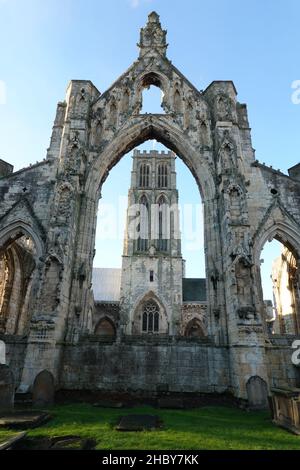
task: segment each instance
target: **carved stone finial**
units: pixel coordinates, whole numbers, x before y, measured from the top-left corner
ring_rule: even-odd
[[[151,51],[155,51],[164,56],[166,55],[167,44],[166,41],[166,35],[167,31],[162,29],[159,19],[159,15],[154,11],[149,14],[147,23],[145,27],[141,29],[140,36],[140,42],[138,45],[140,49],[140,57],[144,56],[147,52]]]

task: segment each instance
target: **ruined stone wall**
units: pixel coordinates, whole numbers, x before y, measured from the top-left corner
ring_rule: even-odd
[[[18,171],[0,179],[0,200],[1,228],[7,227],[9,223],[17,219],[27,222],[29,226],[32,225],[32,221],[36,221],[36,228],[39,229],[41,237],[45,234],[49,221],[50,210],[53,197],[53,187],[55,182],[57,162],[46,160],[35,165]]]
[[[280,388],[293,387],[300,387],[300,366],[293,365],[292,358],[292,354],[296,350],[292,348],[293,341],[297,338],[295,336],[289,335],[284,336],[274,335],[270,341],[270,344],[266,348],[266,356],[269,370],[270,382],[270,387]]]
[[[140,391],[156,392],[158,385],[168,385],[169,391],[178,392],[203,392],[210,393],[217,392],[221,393],[229,389],[228,364],[228,354],[226,348],[219,347],[212,347],[208,344],[182,340],[169,343],[145,341],[135,338],[125,342],[108,344],[88,341],[73,345],[66,345],[64,350],[63,363],[60,378],[60,388],[65,389],[78,389],[128,391]]]
[[[157,13],[152,13],[141,33],[139,59],[102,95],[90,81],[72,80],[69,85],[64,103],[58,103],[47,160],[15,173],[5,171],[0,181],[0,249],[5,251],[19,234],[30,236],[34,242],[36,269],[31,295],[35,302],[30,312],[28,341],[21,384],[29,389],[40,370],[47,369],[53,374],[57,387],[143,387],[154,389],[155,383],[166,380],[175,391],[185,387],[196,391],[228,388],[238,397],[247,399],[246,385],[251,377],[258,376],[268,384],[289,382],[288,349],[269,347],[260,277],[260,254],[265,242],[275,237],[292,250],[299,264],[300,252],[300,182],[295,169],[287,176],[256,161],[252,145],[246,105],[237,102],[236,90],[232,81],[215,81],[203,91],[197,90],[166,57],[166,32],[162,30]],[[204,229],[207,290],[207,332],[213,343],[204,346],[176,341],[155,345],[133,338],[135,342],[123,342],[108,345],[78,341],[91,322],[92,276],[97,209],[102,186],[113,166],[129,151],[148,139],[156,139],[174,151],[189,167],[199,187],[204,209]],[[143,90],[150,85],[158,86],[163,92],[163,114],[140,114]],[[22,370],[21,353],[9,353],[15,369]],[[269,366],[273,361],[276,366],[273,373]],[[16,341],[16,351],[23,349]],[[179,276],[175,280],[178,289]]]

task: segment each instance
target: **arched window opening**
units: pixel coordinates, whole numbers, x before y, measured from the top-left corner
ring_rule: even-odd
[[[158,165],[157,174],[157,180],[158,188],[167,188],[168,186],[168,165],[164,163],[162,163]]]
[[[111,338],[115,337],[116,333],[116,330],[114,325],[112,321],[106,318],[102,318],[104,319],[101,319],[96,328],[95,333],[96,335],[104,337]]]
[[[299,272],[297,262],[297,258],[291,249],[275,239],[266,243],[261,253],[261,257],[260,261],[261,267],[261,277],[264,305],[264,313],[266,322],[270,333],[282,335],[287,334],[300,334],[300,307]]]
[[[143,91],[142,96],[142,103],[141,114],[147,114],[145,113],[154,114],[164,114],[164,111],[162,107],[163,97],[163,92],[158,86],[154,85],[147,85]]]
[[[22,334],[26,333],[30,320],[29,316],[31,311],[30,307],[33,300],[31,295],[33,275],[35,271],[35,260],[36,252],[35,245],[31,237],[20,234],[19,238],[13,241],[0,255],[0,332],[7,334]]]
[[[150,229],[149,224],[149,207],[147,198],[144,194],[140,199],[139,208],[139,212],[140,222],[138,226],[139,238],[138,236],[137,245],[137,250],[140,251],[147,251],[149,247],[149,233]]]
[[[147,333],[154,333],[159,331],[159,308],[156,302],[152,300],[150,300],[145,303],[143,310],[142,319],[142,332]]]
[[[158,251],[167,252],[168,248],[170,236],[170,215],[169,206],[166,201],[164,196],[160,196],[158,203],[158,243],[157,247]]]
[[[150,165],[144,163],[140,165],[139,172],[139,187],[142,188],[149,188],[150,186]]]

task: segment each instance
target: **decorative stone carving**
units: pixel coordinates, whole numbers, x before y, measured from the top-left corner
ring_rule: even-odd
[[[71,205],[73,189],[72,185],[69,182],[65,181],[59,185],[58,190],[58,199],[57,218],[57,222],[60,224],[64,224],[68,222],[70,216],[71,210]]]
[[[207,304],[199,304],[187,303],[182,306],[182,316],[180,328],[180,335],[185,336],[189,326],[193,327],[193,324],[196,328],[198,324],[200,330],[203,332],[203,336],[207,336],[208,319],[207,316]]]
[[[210,147],[211,144],[210,139],[210,130],[208,121],[202,116],[198,116],[199,128],[200,138],[201,144],[203,148],[207,148]]]
[[[217,97],[216,103],[217,119],[219,121],[230,121],[232,117],[231,114],[231,102],[230,98],[225,95],[219,95],[221,96]]]
[[[116,99],[113,97],[111,100],[109,108],[109,118],[107,122],[108,122],[108,127],[116,128],[118,123],[118,109]]]
[[[126,87],[123,92],[122,99],[122,114],[123,112],[126,116],[129,112],[130,94],[130,92],[128,88]]]
[[[236,288],[238,301],[238,308],[237,312],[240,319],[248,320],[256,317],[255,309],[252,304],[253,301],[252,296],[251,284],[252,286],[251,277],[251,273],[249,263],[246,258],[240,257],[236,263],[235,266]]]
[[[166,53],[167,46],[166,39],[166,31],[161,29],[161,25],[159,19],[159,15],[155,12],[149,13],[147,25],[141,29],[139,46],[140,48],[140,56],[144,56],[149,51],[157,50],[163,57]]]
[[[241,320],[250,320],[258,318],[254,307],[250,306],[241,306],[243,307],[239,307],[237,311],[238,315]]]
[[[174,113],[181,115],[183,111],[183,106],[182,97],[180,91],[179,86],[176,85],[174,89],[173,98],[173,105]]]

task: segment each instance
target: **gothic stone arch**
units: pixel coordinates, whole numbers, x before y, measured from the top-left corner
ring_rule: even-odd
[[[167,310],[164,303],[163,299],[159,299],[154,293],[150,291],[140,297],[137,301],[131,317],[129,321],[129,328],[131,325],[132,334],[139,335],[143,333],[143,327],[142,329],[143,320],[143,316],[145,308],[148,302],[153,302],[157,306],[159,315],[159,328],[157,333],[164,334],[169,334],[169,326],[171,315]]]
[[[95,334],[100,336],[103,337],[110,338],[114,338],[116,335],[116,328],[115,324],[113,320],[107,316],[103,316],[98,322],[95,328]]]
[[[138,58],[103,94],[88,80],[72,80],[68,86],[65,101],[58,104],[46,160],[14,173],[7,163],[0,181],[0,191],[4,196],[0,201],[0,236],[4,236],[10,225],[18,220],[25,224],[32,218],[31,233],[38,247],[38,261],[41,267],[38,281],[39,293],[33,313],[22,381],[24,389],[28,388],[39,371],[43,369],[51,370],[57,384],[65,361],[62,351],[70,342],[79,346],[82,333],[86,332],[92,296],[91,287],[97,211],[102,186],[113,166],[129,151],[146,140],[155,138],[172,150],[186,163],[196,180],[204,206],[204,228],[207,290],[207,333],[214,345],[225,348],[231,376],[225,386],[236,396],[247,400],[246,377],[252,375],[272,379],[267,364],[276,352],[266,346],[265,333],[260,314],[261,306],[257,295],[258,283],[255,270],[263,226],[267,235],[286,236],[299,254],[300,195],[299,166],[291,168],[289,176],[269,168],[255,160],[246,105],[238,103],[236,89],[232,81],[214,81],[204,90],[200,91],[172,64],[167,55],[166,31],[162,29],[158,15],[152,11],[145,27],[141,29]],[[158,86],[163,92],[163,108],[166,114],[141,114],[142,89],[150,85]],[[251,285],[253,316],[238,314],[245,305],[241,289],[237,289],[242,271],[235,268],[239,259],[248,265],[248,278]],[[231,187],[240,188],[239,201],[229,202],[227,190]],[[179,313],[171,331],[172,336],[178,333]],[[216,384],[220,383],[222,374],[216,374]],[[46,296],[51,281],[51,299]]]
[[[8,225],[4,225],[0,233],[1,284],[0,330],[8,334],[15,334],[17,335],[28,334],[30,317],[34,302],[34,293],[37,289],[38,275],[39,258],[42,254],[43,246],[42,235],[36,229],[36,224],[26,220],[9,220]]]

